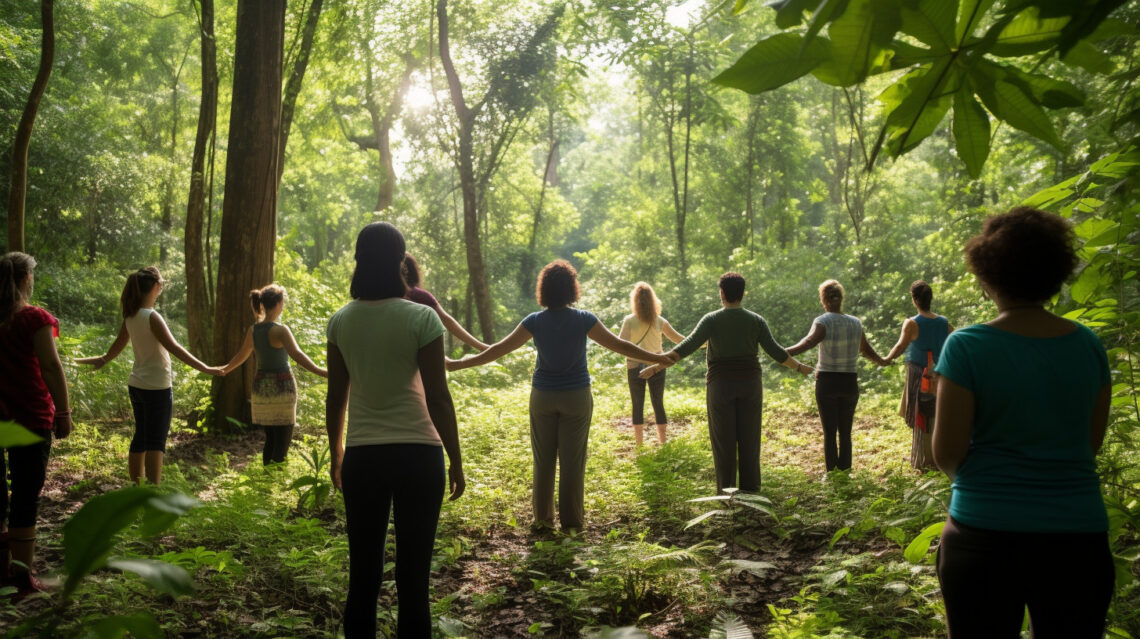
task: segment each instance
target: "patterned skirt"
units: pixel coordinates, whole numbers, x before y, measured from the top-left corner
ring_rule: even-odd
[[[932,428],[928,427],[926,431],[916,427],[916,422],[918,403],[918,395],[921,385],[924,367],[907,361],[906,366],[907,373],[906,382],[900,406],[900,415],[912,430],[912,445],[910,459],[912,467],[916,469],[936,469],[931,448],[932,438]]]
[[[283,426],[296,424],[295,413],[297,398],[295,381],[290,371],[276,372],[266,372],[258,371],[253,381],[251,396],[252,423],[259,425]]]

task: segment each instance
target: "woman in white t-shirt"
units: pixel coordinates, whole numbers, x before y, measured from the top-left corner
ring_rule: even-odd
[[[623,319],[619,336],[652,353],[663,353],[662,336],[666,337],[675,344],[683,341],[684,337],[674,329],[666,319],[661,316],[661,303],[651,286],[645,282],[637,282],[630,294],[630,305],[632,312]],[[632,420],[636,445],[641,446],[643,442],[645,389],[648,384],[657,430],[658,442],[663,445],[666,440],[667,417],[663,401],[667,369],[661,367],[658,372],[647,379],[642,379],[639,374],[648,364],[638,360],[626,358],[627,377],[632,403]]]
[[[350,293],[353,299],[330,318],[327,329],[329,378],[326,414],[333,482],[344,496],[349,550],[349,581],[344,621],[345,639],[376,636],[377,598],[383,577],[385,541],[391,511],[395,511],[396,561],[395,579],[398,603],[397,637],[430,637],[432,633],[429,600],[429,578],[435,537],[445,486],[450,488],[451,500],[460,497],[465,487],[454,406],[447,386],[444,363],[443,324],[432,308],[404,299],[407,289],[400,270],[406,250],[403,236],[393,225],[376,221],[358,234]],[[444,450],[451,464],[444,475]],[[349,417],[344,440],[346,404]]]
[[[129,449],[129,474],[132,482],[139,483],[144,474],[149,483],[160,484],[165,449],[173,412],[171,354],[197,370],[212,375],[223,375],[222,368],[205,365],[175,341],[162,317],[153,308],[165,284],[157,268],[149,266],[132,273],[128,278],[121,295],[122,321],[118,335],[104,356],[76,359],[79,364],[90,364],[97,370],[120,354],[129,340],[134,353],[134,364],[127,384],[135,419],[135,431]]]

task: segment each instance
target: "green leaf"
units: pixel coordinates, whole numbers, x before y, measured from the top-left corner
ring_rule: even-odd
[[[120,639],[128,633],[134,639],[160,639],[164,636],[161,627],[151,614],[144,612],[140,612],[132,615],[117,615],[100,619],[88,627],[83,639]]]
[[[922,67],[906,75],[878,96],[886,107],[887,115],[886,121],[887,147],[895,157],[914,148],[935,130],[949,109],[951,102],[951,88],[960,80],[957,70],[949,68],[950,58],[946,57],[930,67]]]
[[[939,53],[946,53],[958,47],[954,35],[954,22],[958,4],[947,0],[921,0],[916,4],[904,4],[900,10],[901,30]]]
[[[802,77],[828,58],[830,53],[830,42],[824,38],[816,37],[804,48],[802,35],[788,33],[780,33],[761,39],[730,67],[713,78],[712,82],[719,85],[739,89],[748,93],[757,94],[774,89]]]
[[[804,19],[804,12],[817,5],[819,0],[772,0],[765,5],[777,11],[776,23],[779,28],[784,29],[788,29],[796,26],[802,23]]]
[[[143,520],[139,530],[140,535],[145,538],[153,537],[166,530],[178,518],[199,504],[198,500],[179,493],[171,493],[154,497],[146,501],[143,512]]]
[[[994,4],[994,0],[961,0],[959,3],[954,38],[959,47],[965,40],[967,36],[971,36],[985,15]]]
[[[1060,59],[1066,64],[1082,68],[1092,73],[1106,75],[1114,73],[1116,66],[1110,57],[1087,40],[1080,40]]]
[[[812,71],[815,76],[824,82],[838,86],[851,86],[865,80],[873,67],[886,66],[882,48],[889,43],[900,25],[897,12],[890,10],[890,3],[877,4],[870,0],[851,0],[843,14],[829,25],[828,33],[831,44],[831,54],[829,59]]]
[[[962,87],[954,95],[954,110],[952,131],[954,136],[957,154],[965,165],[971,177],[977,179],[980,175],[990,149],[990,129],[989,116],[975,99],[967,84],[963,83]]]
[[[683,529],[688,529],[714,516],[715,516],[727,513],[729,511],[723,510],[713,510],[702,514],[688,521],[685,525]]]
[[[1004,79],[1005,73],[1001,66],[989,64],[979,64],[970,72],[973,84],[986,107],[995,117],[1027,133],[1060,149],[1064,146],[1056,133],[1052,123],[1036,101],[1019,86]]]
[[[723,562],[729,566],[731,570],[739,572],[740,571],[747,572],[763,578],[768,572],[777,568],[774,564],[768,562],[737,559],[730,559]]]
[[[1074,194],[1072,187],[1077,183],[1079,176],[1075,176],[1062,182],[1042,190],[1026,199],[1021,202],[1020,205],[1043,209],[1049,209],[1054,205],[1067,199]]]
[[[1045,107],[1052,109],[1083,106],[1085,102],[1085,93],[1069,82],[1047,77],[1043,75],[1025,72],[1012,67],[1006,67],[1006,80],[1018,85],[1027,93],[1031,94],[1035,100]]]
[[[128,572],[133,572],[139,576],[149,585],[160,592],[174,596],[188,594],[193,591],[193,585],[191,577],[183,568],[166,562],[146,559],[117,559],[106,562],[109,567]]]
[[[845,13],[848,4],[848,0],[822,0],[812,16],[805,33],[803,45],[806,46],[817,35],[824,25],[833,20],[837,16]],[[855,0],[857,5],[864,0]]]
[[[31,445],[43,441],[43,438],[27,428],[11,421],[0,421],[0,448],[7,448]]]
[[[1070,17],[1042,18],[1038,7],[1030,6],[1019,13],[998,32],[989,51],[994,56],[1021,56],[1043,51],[1057,42],[1065,25],[1070,21]],[[992,28],[1003,26],[999,23]]]
[[[838,529],[831,539],[829,545],[829,550],[833,549],[840,539],[848,534],[851,530],[851,526],[845,526],[839,529]]]
[[[747,5],[750,0],[736,0],[733,7],[732,11],[732,15],[738,15],[743,12]]]
[[[945,522],[937,522],[926,527],[914,538],[904,551],[904,556],[907,561],[915,564],[922,563],[929,549],[931,541],[940,535],[945,525]]]
[[[1089,301],[1096,292],[1102,283],[1102,275],[1099,269],[1095,265],[1084,268],[1070,289],[1070,294],[1075,302],[1083,304]]]
[[[159,495],[153,488],[140,486],[133,486],[94,497],[66,522],[63,527],[64,569],[68,576],[64,588],[64,595],[70,594],[83,578],[102,565],[112,549],[118,534],[137,519],[139,511],[148,500]]]

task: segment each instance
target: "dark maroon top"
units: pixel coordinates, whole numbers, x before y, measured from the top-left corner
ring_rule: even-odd
[[[35,354],[33,338],[36,332],[45,326],[52,326],[54,336],[58,337],[58,321],[44,309],[33,306],[26,306],[15,314],[10,321],[0,326],[0,367],[5,372],[0,377],[0,419],[12,420],[32,430],[51,430],[56,409],[49,391],[43,379],[38,359]]]
[[[436,298],[430,292],[418,287],[411,287],[405,295],[405,299],[423,305],[427,306],[437,311],[439,310],[439,304]]]

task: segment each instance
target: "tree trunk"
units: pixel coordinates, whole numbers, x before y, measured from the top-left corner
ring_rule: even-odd
[[[534,293],[536,284],[536,260],[537,237],[541,226],[544,207],[545,197],[548,186],[556,186],[557,179],[556,160],[558,153],[559,144],[554,127],[554,110],[550,107],[548,114],[549,148],[545,163],[538,201],[534,212],[530,237],[527,252],[524,256],[523,263],[520,275],[521,291],[524,297]]]
[[[468,108],[464,100],[461,84],[450,57],[447,0],[438,0],[437,11],[439,26],[439,54],[448,82],[451,99],[459,122],[458,143],[454,159],[460,180],[463,199],[464,236],[470,287],[473,295],[483,339],[487,343],[495,342],[490,292],[482,252],[478,224],[478,192],[473,160],[472,136],[474,124],[474,115]]]
[[[296,56],[292,62],[290,76],[285,88],[281,111],[281,127],[278,160],[278,169],[277,181],[279,185],[283,171],[285,154],[296,102],[302,87],[303,81],[310,58],[311,50],[323,4],[323,0],[312,0],[305,18],[301,37]]]
[[[39,67],[20,121],[17,127],[13,146],[11,178],[8,212],[8,251],[25,251],[25,203],[27,186],[28,158],[31,137],[40,102],[48,83],[53,65],[55,44],[54,25],[54,0],[41,0],[41,16],[42,36],[41,53]]]
[[[208,358],[210,354],[210,318],[212,314],[208,295],[209,283],[206,277],[205,262],[209,260],[203,249],[204,212],[207,201],[207,184],[212,188],[213,160],[210,148],[216,127],[218,83],[214,29],[214,0],[200,0],[201,10],[199,19],[200,27],[202,75],[202,94],[193,154],[184,239],[185,267],[187,286],[187,316],[189,349],[198,358]],[[205,164],[208,156],[210,160],[208,170]]]
[[[214,361],[222,361],[236,352],[253,317],[248,295],[250,289],[270,283],[273,277],[273,260],[276,236],[276,205],[281,115],[282,65],[286,0],[238,0],[233,92],[229,131],[214,329]],[[228,417],[249,423],[247,391],[252,380],[253,366],[247,362],[241,374],[215,379],[214,398],[216,426],[225,430]]]

